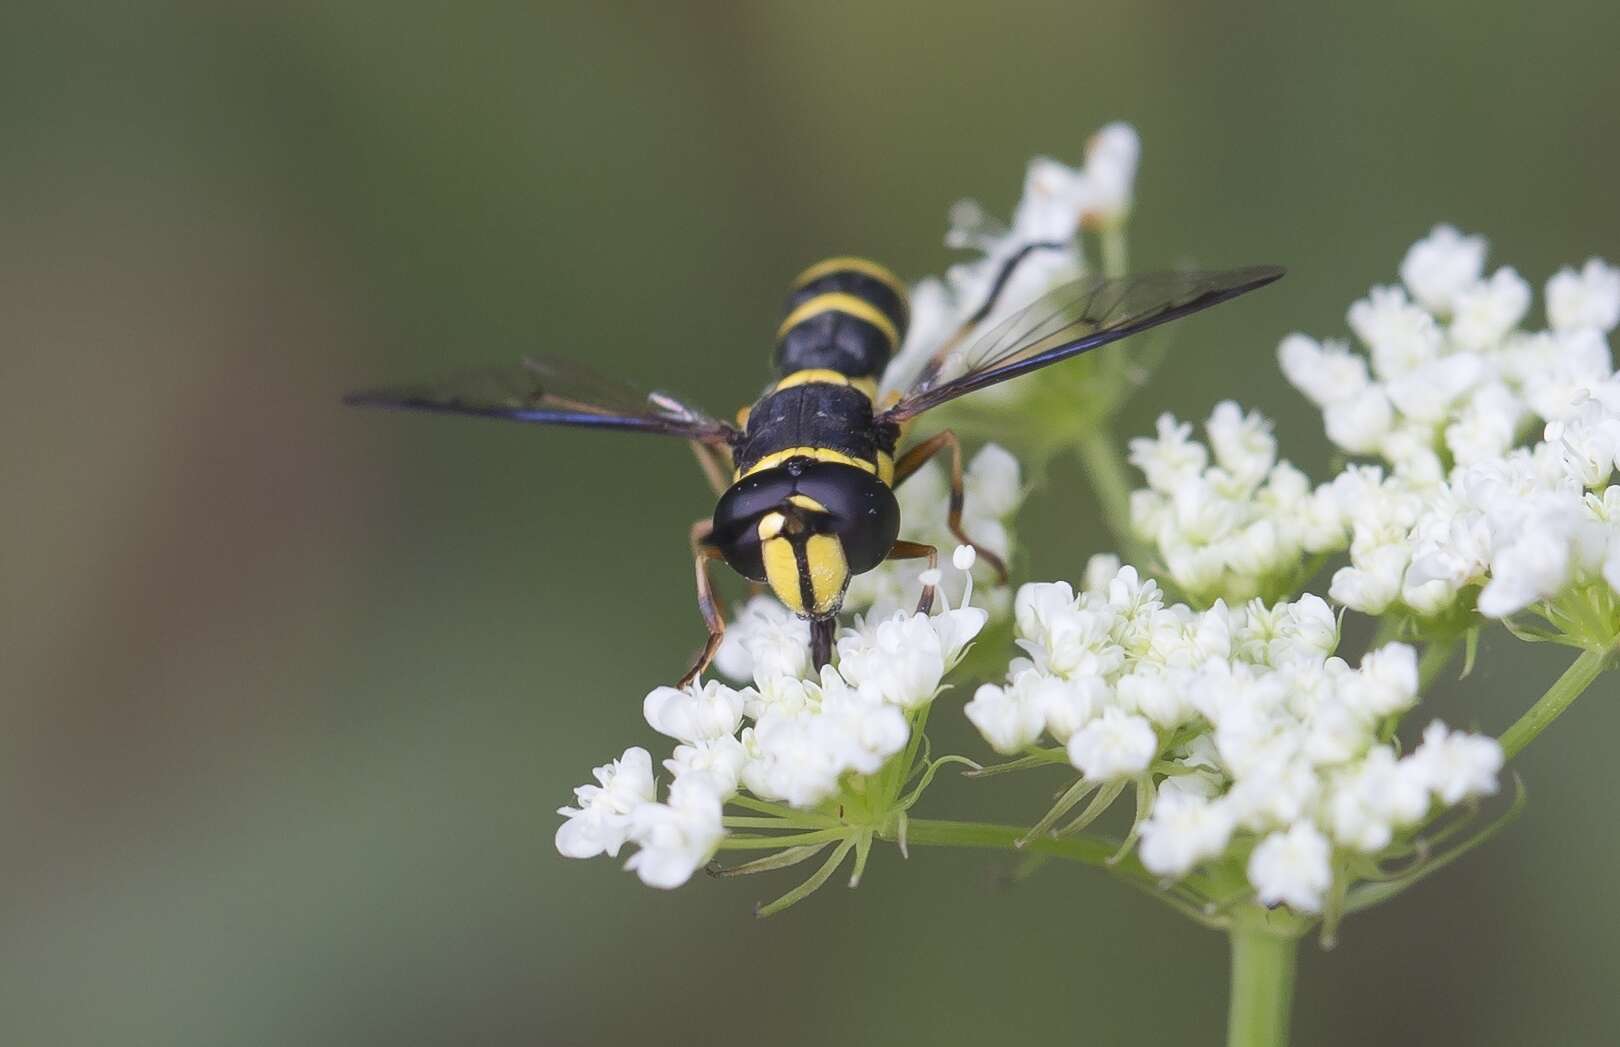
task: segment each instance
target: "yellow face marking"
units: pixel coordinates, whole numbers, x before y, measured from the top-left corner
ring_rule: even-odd
[[[819,615],[828,614],[836,607],[844,591],[849,575],[847,564],[841,544],[837,538],[831,535],[813,535],[807,540],[806,557],[815,604],[813,612]]]
[[[762,541],[762,557],[768,581],[773,591],[785,606],[796,614],[808,613],[802,600],[796,556],[791,542],[786,538],[777,536]]]
[[[826,506],[814,499],[804,494],[794,494],[789,497],[790,503],[801,508],[820,513],[827,513]]]
[[[813,265],[801,272],[791,285],[795,289],[806,285],[822,277],[836,272],[847,271],[859,272],[884,284],[897,294],[901,300],[909,305],[908,288],[894,273],[884,266],[866,259],[852,256],[830,258]]]
[[[869,303],[853,295],[835,292],[813,296],[793,310],[783,321],[776,336],[779,341],[793,327],[807,319],[825,312],[836,311],[867,322],[881,331],[892,349],[899,344],[898,331],[888,317]]]
[[[766,469],[773,468],[791,458],[799,457],[853,466],[867,472],[876,474],[878,470],[875,463],[859,459],[831,449],[811,447],[794,447],[762,457],[744,473],[739,471],[733,479],[738,479]]]
[[[783,528],[785,521],[783,514],[772,512],[762,517],[757,525],[757,532],[761,542],[767,542],[777,536]]]

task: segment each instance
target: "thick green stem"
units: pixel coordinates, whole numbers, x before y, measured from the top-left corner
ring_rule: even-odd
[[[1499,739],[1506,758],[1513,758],[1572,704],[1602,672],[1611,652],[1591,649],[1584,651],[1548,689]]]
[[[1293,991],[1298,937],[1298,928],[1276,924],[1264,910],[1254,910],[1234,917],[1229,933],[1231,945],[1232,968],[1227,1047],[1284,1047],[1287,1043]]]
[[[1132,488],[1125,462],[1111,434],[1101,427],[1088,428],[1078,442],[1077,449],[1117,546],[1129,562],[1146,567],[1149,551],[1134,537],[1130,517],[1130,496]]]

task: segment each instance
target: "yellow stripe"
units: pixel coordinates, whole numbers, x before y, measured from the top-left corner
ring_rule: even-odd
[[[882,332],[892,349],[899,343],[898,331],[888,317],[870,303],[850,294],[835,292],[813,296],[793,310],[781,324],[776,336],[779,341],[794,326],[814,316],[831,311],[841,312],[871,324]]]
[[[808,540],[806,548],[806,559],[811,581],[812,593],[815,601],[814,614],[823,615],[832,611],[843,592],[848,579],[848,566],[840,540],[831,535],[812,535]]]
[[[833,258],[814,264],[799,274],[792,283],[792,288],[797,289],[830,274],[843,271],[859,272],[884,284],[892,290],[909,309],[909,292],[905,284],[889,269],[879,264],[853,255]]]
[[[806,613],[800,589],[797,563],[793,546],[787,538],[773,537],[762,542],[762,556],[768,581],[774,593],[790,610],[797,614]]]
[[[822,383],[846,386],[850,385],[850,379],[842,373],[831,369],[815,368],[795,371],[780,379],[772,388],[772,392],[812,383]]]
[[[737,471],[735,479],[740,479],[745,476],[774,467],[791,458],[798,457],[853,466],[873,474],[880,474],[876,463],[859,459],[831,449],[811,447],[796,447],[787,449],[765,456],[748,468],[746,472]]]
[[[876,379],[872,377],[853,378],[836,370],[821,368],[813,368],[792,372],[774,384],[769,391],[773,392],[808,384],[830,384],[853,388],[863,393],[870,400],[874,399],[876,394]]]
[[[877,451],[876,473],[881,482],[890,487],[894,486],[895,463],[892,455],[882,451]]]

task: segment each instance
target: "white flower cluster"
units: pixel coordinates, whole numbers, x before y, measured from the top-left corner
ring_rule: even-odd
[[[1162,776],[1140,833],[1139,858],[1151,872],[1177,878],[1208,862],[1248,852],[1247,875],[1260,901],[1318,913],[1334,877],[1334,850],[1376,855],[1436,808],[1494,792],[1503,756],[1496,741],[1431,725],[1417,749],[1401,758],[1379,729],[1411,709],[1418,699],[1418,672],[1413,648],[1393,643],[1367,654],[1356,669],[1334,655],[1339,640],[1335,615],[1315,596],[1269,606],[1258,600],[1234,609],[1219,600],[1206,612],[1164,603],[1157,586],[1109,558],[1096,558],[1080,594],[1063,582],[1024,585],[1014,603],[1019,643],[1029,657],[1013,661],[1006,684],[981,686],[965,712],[993,748],[1002,753],[1021,753],[1046,733],[1064,745],[1069,762],[1091,781],[1136,779],[1144,789]]]
[[[1379,287],[1349,309],[1348,323],[1366,352],[1294,333],[1282,342],[1278,354],[1287,378],[1322,409],[1328,438],[1351,454],[1380,456],[1389,467],[1354,466],[1334,482],[1350,539],[1350,564],[1335,575],[1330,593],[1346,606],[1377,615],[1398,602],[1425,616],[1445,610],[1469,587],[1480,586],[1478,609],[1499,618],[1598,577],[1620,590],[1620,488],[1611,483],[1620,453],[1620,385],[1605,336],[1620,322],[1620,270],[1596,259],[1556,274],[1546,285],[1547,330],[1522,329],[1531,301],[1531,288],[1511,267],[1484,273],[1485,241],[1441,225],[1410,249],[1400,268],[1403,286]],[[1519,446],[1527,431],[1540,431],[1541,440]]]
[[[964,468],[963,532],[971,539],[1009,564],[1014,551],[1013,518],[1024,496],[1019,462],[1012,454],[995,444],[985,444]],[[894,490],[906,529],[903,537],[944,550],[952,549],[959,540],[948,530],[949,490],[945,468],[936,457]],[[869,616],[886,616],[900,610],[914,609],[922,589],[921,577],[927,566],[924,560],[890,561],[852,579],[845,597],[845,610],[863,611]],[[999,620],[1010,608],[1011,590],[998,582],[994,570],[982,559],[973,567],[973,600]],[[960,606],[968,574],[946,572],[939,583],[941,596]]]
[[[1190,439],[1191,427],[1167,414],[1158,419],[1156,437],[1131,440],[1128,460],[1144,473],[1149,487],[1131,493],[1131,524],[1141,537],[1155,543],[1170,577],[1190,597],[1204,606],[1218,598],[1237,603],[1258,596],[1276,596],[1291,588],[1303,553],[1318,554],[1342,550],[1346,542],[1344,516],[1334,491],[1326,486],[1313,489],[1305,474],[1278,456],[1271,423],[1256,412],[1245,414],[1234,401],[1219,403],[1205,425],[1209,446]]]
[[[974,201],[961,201],[951,210],[947,246],[976,250],[981,257],[951,267],[943,278],[925,278],[911,289],[911,322],[904,345],[887,370],[882,385],[885,390],[903,388],[948,337],[982,307],[1006,261],[1033,245],[1042,245],[1023,256],[993,309],[976,327],[986,331],[1057,284],[1080,276],[1086,266],[1078,237],[1081,228],[1109,229],[1121,227],[1130,214],[1141,139],[1129,124],[1116,122],[1103,127],[1087,143],[1083,165],[1077,168],[1043,156],[1033,160],[1027,169],[1022,194],[1010,225],[999,223]],[[1004,386],[1000,391],[988,390],[978,396],[1009,395]]]
[[[663,766],[672,777],[664,802],[658,802],[650,754],[637,746],[594,773],[598,784],[576,788],[577,806],[560,808],[566,820],[556,833],[556,846],[567,857],[615,856],[627,841],[640,848],[626,863],[651,887],[678,887],[711,858],[725,833],[722,806],[742,789],[758,799],[811,809],[837,796],[846,775],[873,775],[908,745],[914,715],[937,696],[945,676],[985,624],[987,613],[971,606],[945,607],[933,616],[902,613],[861,621],[838,637],[836,665],[811,672],[807,628],[772,599],[753,600],[729,634],[720,661],[728,670],[752,677],[753,685],[738,690],[714,680],[684,690],[661,686],[646,696],[643,709],[648,724],[677,743]],[[961,548],[955,561],[964,572],[972,565],[971,549]]]

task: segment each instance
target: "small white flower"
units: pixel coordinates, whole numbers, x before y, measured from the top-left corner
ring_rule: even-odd
[[[876,773],[890,757],[900,752],[909,738],[910,730],[903,713],[892,704],[886,704],[845,684],[832,670],[824,670],[821,713],[809,722],[824,748],[833,755],[840,769],[868,775]]]
[[[798,618],[772,597],[758,596],[749,600],[729,626],[713,663],[719,672],[735,680],[752,680],[762,688],[769,681],[782,677],[801,677],[809,671],[809,627],[806,621]]]
[[[1278,737],[1276,746],[1252,762],[1226,795],[1228,807],[1238,824],[1250,830],[1261,831],[1288,826],[1302,817],[1315,806],[1321,791],[1320,778],[1305,761],[1290,753],[1297,739],[1285,733]]]
[[[1354,705],[1374,718],[1408,710],[1417,701],[1419,684],[1416,650],[1405,643],[1390,643],[1364,656],[1358,674],[1346,678],[1341,686]]]
[[[1279,363],[1287,379],[1307,397],[1320,407],[1346,400],[1362,392],[1370,382],[1365,358],[1351,353],[1344,343],[1331,341],[1319,344],[1307,335],[1295,333],[1284,338],[1278,349]]]
[[[1390,381],[1385,388],[1390,400],[1397,410],[1407,418],[1426,423],[1421,435],[1413,442],[1426,449],[1433,444],[1432,426],[1444,420],[1457,402],[1487,374],[1487,365],[1483,356],[1469,352],[1458,352],[1422,363]]]
[[[648,803],[633,812],[631,837],[640,849],[626,861],[626,868],[635,871],[645,885],[670,890],[683,884],[712,857],[723,835],[721,798],[695,780],[687,788],[680,782],[672,786],[667,804]]]
[[[839,776],[844,772],[838,754],[827,746],[825,733],[818,730],[813,716],[763,720],[754,728],[743,732],[744,745],[752,748],[753,755],[742,771],[741,780],[751,793],[763,799],[784,801],[796,807],[810,808],[837,792]]]
[[[738,738],[728,736],[720,739],[676,746],[670,759],[663,760],[663,765],[677,781],[706,776],[709,787],[718,795],[728,798],[736,793],[742,770],[749,757],[746,749]]]
[[[1271,431],[1271,423],[1257,412],[1244,413],[1238,403],[1228,400],[1217,405],[1205,427],[1218,465],[1233,475],[1236,481],[1247,486],[1257,484],[1269,473],[1276,461],[1277,445]]]
[[[1531,288],[1511,267],[1503,267],[1484,280],[1461,292],[1456,299],[1450,333],[1453,340],[1464,349],[1483,349],[1498,343],[1519,324],[1528,310],[1531,298]]]
[[[927,614],[915,614],[908,616],[898,615],[848,631],[838,639],[839,671],[871,697],[909,710],[925,705],[934,698],[947,667],[943,646]]]
[[[1339,568],[1332,577],[1329,591],[1332,598],[1344,605],[1371,615],[1380,615],[1399,597],[1405,572],[1412,552],[1403,544],[1397,543],[1376,548],[1354,556],[1354,565]]]
[[[1327,435],[1336,445],[1352,453],[1369,454],[1379,450],[1390,432],[1395,420],[1394,409],[1382,386],[1370,385],[1353,395],[1327,405],[1324,411],[1324,422]]]
[[[734,736],[740,726],[748,696],[712,679],[682,690],[661,685],[645,697],[643,709],[645,720],[658,732],[685,742],[700,742]]]
[[[1597,258],[1591,258],[1579,272],[1569,268],[1562,269],[1550,279],[1546,287],[1546,307],[1550,326],[1559,330],[1587,327],[1606,332],[1613,330],[1620,321],[1620,270]]]
[[[1276,635],[1267,652],[1267,661],[1275,667],[1299,660],[1314,661],[1326,657],[1337,649],[1339,638],[1338,619],[1325,600],[1314,594],[1306,593],[1293,603],[1277,605],[1283,612]]]
[[[1088,558],[1083,574],[1083,591],[1090,593],[1104,593],[1109,584],[1121,569],[1121,560],[1116,554],[1098,553]]]
[[[1158,792],[1151,816],[1142,826],[1139,856],[1144,866],[1155,875],[1177,877],[1185,874],[1202,861],[1219,856],[1225,849],[1236,824],[1225,804],[1199,796],[1182,785],[1183,779],[1199,776],[1183,776],[1168,779]]]
[[[1024,694],[1026,702],[1040,713],[1048,734],[1061,743],[1067,743],[1071,736],[1094,718],[1110,699],[1109,687],[1100,676],[1084,676],[1070,680],[1031,672],[1020,673],[1014,683]]]
[[[1467,798],[1494,794],[1498,789],[1497,777],[1502,767],[1504,757],[1499,743],[1488,737],[1448,731],[1445,725],[1436,720],[1425,729],[1422,742],[1409,758],[1417,768],[1419,776],[1439,801],[1447,805],[1456,804]]]
[[[1160,728],[1172,730],[1193,718],[1197,714],[1187,697],[1187,689],[1192,680],[1185,674],[1172,674],[1148,671],[1140,671],[1120,678],[1117,685],[1120,703],[1123,708],[1140,713]]]
[[[1150,487],[1161,492],[1174,493],[1185,483],[1198,475],[1208,463],[1208,453],[1203,445],[1189,439],[1192,426],[1187,423],[1178,423],[1172,415],[1165,413],[1157,419],[1157,438],[1134,438],[1129,443],[1129,462],[1144,473]]]
[[[1421,769],[1409,759],[1398,761],[1389,747],[1378,746],[1370,749],[1362,762],[1339,777],[1334,784],[1327,806],[1328,825],[1335,838],[1342,844],[1366,853],[1375,853],[1390,845],[1395,829],[1415,824],[1429,808],[1429,791]]]
[[[1325,894],[1332,884],[1331,847],[1327,839],[1310,823],[1301,821],[1282,833],[1269,834],[1253,851],[1248,866],[1248,876],[1261,903],[1266,905],[1287,904],[1300,912],[1313,913],[1320,911]]]
[[[1347,315],[1349,326],[1369,349],[1374,371],[1381,378],[1393,378],[1413,369],[1437,356],[1442,348],[1443,337],[1432,316],[1410,302],[1400,287],[1374,287],[1366,298],[1352,304]]]
[[[1026,694],[1015,686],[1006,688],[992,684],[984,684],[979,687],[974,696],[964,707],[964,714],[997,753],[1015,754],[1030,746],[1038,739],[1044,726],[1044,712],[1027,698]]]
[[[1107,709],[1096,719],[1070,737],[1067,744],[1067,752],[1071,763],[1089,779],[1108,780],[1142,772],[1148,765],[1158,750],[1158,740],[1150,722],[1142,717],[1127,714],[1117,709]]]
[[[615,857],[630,833],[632,817],[639,808],[655,801],[655,785],[650,754],[641,747],[630,747],[618,759],[592,770],[598,784],[580,786],[574,790],[579,807],[562,807],[557,811],[568,819],[556,831],[555,844],[561,855],[574,858],[586,858],[605,853]]]
[[[1436,225],[1428,236],[1416,242],[1408,251],[1400,266],[1401,279],[1415,299],[1426,308],[1441,316],[1449,315],[1460,293],[1477,282],[1482,274],[1487,248],[1485,238],[1477,236],[1464,236],[1451,225]]]
[[[1557,526],[1536,528],[1519,534],[1506,546],[1497,550],[1492,558],[1492,578],[1478,596],[1478,609],[1486,617],[1501,618],[1513,614],[1536,601],[1555,594],[1567,583],[1570,573],[1570,549],[1567,537]]]
[[[1134,127],[1125,122],[1113,122],[1100,129],[1087,143],[1084,169],[1085,219],[1104,226],[1118,224],[1128,216],[1132,203],[1133,189],[1141,148],[1140,139]]]

